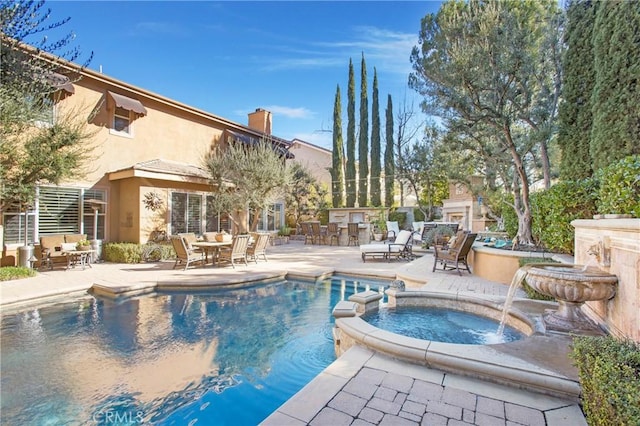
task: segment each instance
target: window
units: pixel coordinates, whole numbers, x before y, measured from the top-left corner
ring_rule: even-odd
[[[284,224],[284,207],[282,203],[276,203],[270,205],[261,212],[261,216],[259,219],[257,229],[261,231],[276,231],[280,229]],[[252,219],[254,214],[252,213]]]
[[[36,210],[28,212],[28,226],[27,237],[30,244],[37,241],[40,235],[82,233],[87,234],[87,239],[94,239],[95,212],[91,206],[86,200],[94,199],[106,201],[106,190],[84,190],[77,188],[49,187],[38,187]],[[9,211],[4,214],[4,241],[8,244],[24,242],[24,214],[16,211]],[[105,239],[106,233],[105,225],[106,221],[106,206],[102,205],[98,212],[97,239]]]
[[[213,196],[206,196],[206,223],[205,228],[206,232],[219,232],[224,230],[231,233],[232,229],[232,224],[228,214],[223,212],[221,213],[215,210],[212,204],[213,202]]]
[[[80,204],[81,194],[81,190],[76,188],[46,187],[40,187],[38,199],[38,224],[39,234],[65,234],[80,233],[81,221],[80,222],[81,213]]]
[[[188,232],[192,232],[198,234],[202,234],[202,195],[197,194],[174,192],[171,197],[171,233],[174,234]]]
[[[87,202],[87,200],[97,200],[106,201],[106,191],[102,190],[84,190],[83,219],[84,230],[83,232],[87,234],[87,239],[90,240],[97,239],[104,240],[106,232],[105,233],[106,205],[100,205],[97,211],[97,238],[94,234],[94,227],[96,227],[96,211],[91,203]]]
[[[3,214],[4,234],[4,244],[11,244],[24,243],[25,239],[25,216],[24,212],[21,213],[17,211],[9,211]],[[28,228],[26,232],[27,236],[27,243],[34,243],[35,237],[36,211],[29,211],[27,214]]]
[[[124,108],[120,107],[115,107],[114,113],[113,130],[116,133],[131,135],[132,131],[130,111]]]

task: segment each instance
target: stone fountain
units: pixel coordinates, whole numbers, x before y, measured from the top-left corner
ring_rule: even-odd
[[[524,279],[529,286],[541,293],[555,298],[559,306],[557,310],[546,312],[543,318],[548,330],[588,334],[599,329],[597,325],[586,316],[580,309],[584,302],[591,301],[610,300],[615,296],[618,280],[617,276],[603,271],[595,267],[567,264],[530,264],[523,267],[524,271]]]

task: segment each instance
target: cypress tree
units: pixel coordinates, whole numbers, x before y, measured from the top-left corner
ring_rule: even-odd
[[[560,175],[563,180],[570,180],[581,179],[591,176],[592,172],[589,149],[591,134],[592,117],[591,96],[594,84],[594,57],[592,41],[593,29],[595,18],[595,5],[590,1],[577,0],[570,3],[567,12],[567,26],[564,40],[567,48],[563,63],[564,74],[562,94],[562,101],[559,107],[559,126],[558,141],[561,151]]]
[[[356,199],[356,178],[355,155],[355,81],[352,61],[350,58],[349,67],[348,94],[348,113],[347,136],[346,149],[347,147],[346,170],[345,174],[346,186],[346,207],[354,207]]]
[[[386,111],[386,138],[384,158],[385,182],[385,194],[384,198],[386,207],[392,207],[394,203],[394,188],[395,174],[394,151],[394,142],[393,138],[394,126],[393,112],[391,95],[389,93]]]
[[[337,86],[334,105],[333,122],[333,142],[331,175],[332,179],[332,204],[334,208],[343,207],[344,203],[343,193],[344,191],[344,176],[343,163],[344,163],[341,112],[341,94],[339,84]]]
[[[372,94],[372,121],[371,144],[371,170],[370,179],[371,205],[376,206],[381,206],[381,157],[380,124],[378,90],[377,70],[374,66],[374,74]]]
[[[359,135],[358,178],[358,201],[360,207],[368,206],[368,181],[369,175],[368,158],[369,154],[368,149],[368,107],[367,80],[366,65],[364,55],[362,53],[361,66],[361,80],[360,103],[360,114],[359,118],[360,122]]]
[[[638,81],[640,74],[640,50],[638,46],[638,34],[640,34],[640,1],[599,1],[596,13],[593,38],[595,82],[592,98],[592,109],[593,119],[590,152],[595,171],[627,156],[640,153],[640,101],[640,85]]]

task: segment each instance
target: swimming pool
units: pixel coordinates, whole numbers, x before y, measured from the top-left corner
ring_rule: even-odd
[[[39,308],[3,316],[1,340],[1,404],[3,424],[24,425],[139,424],[143,422],[166,425],[214,424],[253,425],[260,422],[335,360],[331,331],[333,320],[331,312],[336,303],[354,293],[367,290],[378,291],[387,282],[334,277],[317,283],[297,281],[274,282],[240,289],[211,291],[206,293],[165,293],[117,301],[88,298],[64,304]]]

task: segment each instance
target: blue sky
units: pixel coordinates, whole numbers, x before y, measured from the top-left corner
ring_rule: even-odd
[[[407,87],[411,48],[417,44],[421,17],[439,9],[440,2],[410,1],[339,1],[185,2],[146,1],[49,1],[45,4],[52,10],[51,20],[71,19],[63,28],[76,34],[75,44],[81,48],[85,59],[92,50],[95,56],[88,67],[115,78],[242,124],[247,124],[247,114],[259,107],[273,112],[273,134],[288,139],[298,138],[331,149],[332,114],[336,87],[340,85],[343,107],[343,123],[345,127],[349,59],[353,58],[356,81],[357,112],[359,108],[361,54],[366,58],[370,104],[374,69],[378,72],[381,120],[383,129],[387,95],[391,93],[395,112],[406,99],[418,107],[415,93]]]

